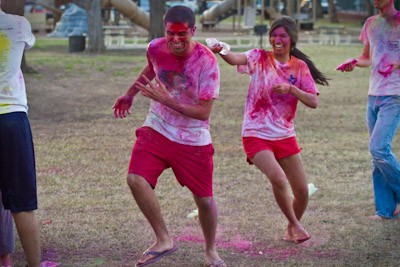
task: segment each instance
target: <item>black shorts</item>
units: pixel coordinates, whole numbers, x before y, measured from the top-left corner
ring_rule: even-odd
[[[34,149],[29,121],[25,112],[13,112],[6,114],[0,114],[0,189],[2,193],[2,200],[5,209],[9,209],[12,213],[37,210],[37,198],[36,175]]]

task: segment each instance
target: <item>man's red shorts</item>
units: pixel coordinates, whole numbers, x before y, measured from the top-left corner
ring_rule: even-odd
[[[300,152],[301,150],[298,145],[295,136],[284,139],[278,140],[266,140],[255,137],[242,137],[242,141],[247,157],[251,160],[259,152],[263,150],[269,150],[273,152],[277,160],[291,156],[296,154]]]
[[[213,161],[214,149],[212,144],[204,146],[190,146],[177,143],[170,140],[156,131],[149,127],[142,127],[136,130],[136,135],[137,139],[132,151],[129,167],[129,173],[136,174],[144,177],[155,189],[158,178],[164,170],[170,167],[173,171],[177,180],[182,186],[186,186],[195,196],[202,197],[209,197],[213,195],[212,179],[213,171]]]

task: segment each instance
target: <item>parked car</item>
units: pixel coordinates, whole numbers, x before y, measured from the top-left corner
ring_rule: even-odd
[[[43,6],[32,1],[29,1],[25,3],[24,8],[24,16],[27,18],[31,25],[32,29],[33,32],[37,32],[42,31],[50,32],[53,30],[54,26],[54,17],[53,13],[49,10],[43,7]]]

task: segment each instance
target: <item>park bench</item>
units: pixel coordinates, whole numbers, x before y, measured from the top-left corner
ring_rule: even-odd
[[[104,42],[106,47],[114,46],[121,47],[125,46],[127,44],[137,44],[138,42],[139,33],[135,31],[132,27],[126,25],[122,25],[120,26],[103,26],[104,36]]]
[[[326,26],[322,26],[312,31],[307,31],[306,34],[308,36],[308,40],[309,44],[332,45],[350,44],[352,40],[351,34],[349,32],[345,27]]]

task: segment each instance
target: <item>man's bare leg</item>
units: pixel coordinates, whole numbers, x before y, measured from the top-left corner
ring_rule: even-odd
[[[161,213],[161,209],[154,191],[148,182],[142,177],[138,175],[132,174],[128,174],[127,182],[135,199],[138,206],[149,222],[156,236],[156,240],[148,249],[148,251],[152,251],[161,252],[168,250],[174,247],[174,244],[172,239],[169,235],[167,228]],[[145,262],[154,257],[154,255],[147,254],[141,257],[138,262],[141,263]]]
[[[197,205],[199,212],[199,220],[201,225],[205,240],[205,260],[207,265],[211,264],[215,264],[209,266],[214,266],[225,267],[227,266],[222,260],[219,256],[217,251],[215,242],[218,217],[217,207],[215,201],[213,197],[198,197],[194,196],[194,199]]]

